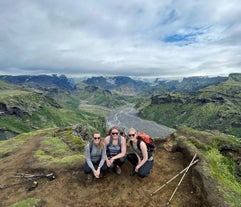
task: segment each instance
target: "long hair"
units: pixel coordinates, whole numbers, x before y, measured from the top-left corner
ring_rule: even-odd
[[[103,149],[104,145],[104,141],[101,137],[100,142],[98,148],[100,151]]]

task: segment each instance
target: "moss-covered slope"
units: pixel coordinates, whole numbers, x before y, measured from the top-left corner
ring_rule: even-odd
[[[241,170],[240,166],[241,158],[241,152],[240,139],[222,134],[218,133],[199,131],[184,126],[180,126],[174,134],[167,138],[167,142],[163,146],[168,150],[178,150],[185,154],[189,161],[195,152],[199,160],[198,164],[193,169],[193,184],[197,192],[202,199],[205,206],[232,206],[236,207],[240,206],[241,200]]]

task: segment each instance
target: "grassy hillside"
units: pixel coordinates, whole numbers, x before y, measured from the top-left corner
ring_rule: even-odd
[[[83,163],[84,157],[84,148],[85,144],[84,140],[80,137],[74,136],[70,127],[64,128],[55,128],[35,131],[27,133],[23,133],[11,139],[5,140],[0,142],[0,160],[6,156],[8,156],[16,152],[16,150],[29,140],[38,137],[42,137],[41,143],[38,149],[33,156],[35,160],[33,168],[48,168],[52,166],[60,166],[65,165],[69,166],[72,165],[76,165],[81,162]],[[78,149],[73,151],[73,148]]]
[[[139,99],[141,99],[137,96],[127,96],[121,95],[117,92],[114,90],[105,90],[100,88],[96,86],[88,86],[82,83],[78,84],[74,93],[75,98],[76,97],[83,102],[93,105],[97,105],[106,107],[110,108],[114,108],[125,105],[126,103],[131,102],[135,102]]]
[[[207,129],[214,130],[219,130],[226,133],[241,137],[241,83],[239,80],[239,75],[231,75],[227,81],[215,86],[211,86],[201,90],[199,92],[185,93],[170,93],[161,95],[153,96],[149,104],[144,106],[140,104],[140,116],[144,118],[152,120],[171,127],[183,124],[194,128],[203,130]]]
[[[201,162],[197,170],[199,175],[197,178],[197,184],[201,180],[205,180],[206,189],[206,193],[210,196],[214,195],[214,198],[217,190],[220,196],[224,196],[225,201],[228,201],[231,205],[227,206],[240,206],[241,200],[241,188],[240,184],[241,180],[240,171],[241,173],[241,168],[239,164],[241,160],[240,155],[241,151],[240,144],[240,140],[231,136],[228,136],[224,134],[207,132],[195,130],[184,126],[180,126],[172,137],[172,138],[176,143],[180,151],[186,151],[186,149],[193,151],[197,153]]]
[[[57,93],[51,97],[51,95],[40,91],[34,90],[27,90],[15,87],[5,83],[1,82],[0,87],[0,110],[1,114],[0,119],[0,127],[3,131],[7,131],[14,132],[18,134],[26,132],[30,132],[31,130],[42,129],[52,127],[62,127],[72,125],[77,123],[81,123],[85,125],[89,126],[89,128],[98,128],[98,130],[105,132],[105,122],[104,118],[98,115],[78,110],[78,107],[80,100],[76,98],[71,96],[67,91],[62,90],[61,92]],[[57,97],[56,94],[59,94],[60,99],[53,99]]]

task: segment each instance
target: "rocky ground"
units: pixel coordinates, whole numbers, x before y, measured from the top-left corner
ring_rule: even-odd
[[[81,165],[70,168],[66,166],[61,168],[53,166],[51,169],[35,169],[32,167],[34,164],[33,153],[37,150],[42,139],[41,135],[39,135],[25,143],[22,147],[12,154],[8,155],[2,159],[0,167],[0,207],[7,207],[16,202],[29,198],[37,198],[41,200],[37,206],[55,207],[53,206],[64,207],[98,207],[113,207],[117,206],[130,207],[158,207],[166,206],[180,179],[181,175],[167,185],[162,189],[152,196],[150,195],[163,184],[178,173],[188,165],[191,160],[186,158],[181,152],[169,152],[164,149],[162,143],[159,143],[154,154],[154,167],[149,177],[142,179],[137,176],[129,177],[130,165],[127,160],[122,169],[122,174],[119,176],[113,172],[106,175],[100,179],[94,180],[90,183],[86,182],[86,178],[83,173]],[[173,197],[169,206],[188,207],[199,207],[203,206],[202,201],[195,190],[192,183],[192,168],[186,175]],[[13,178],[12,176],[17,172],[33,174],[47,174],[53,171],[57,173],[57,178],[51,181],[46,178],[38,179],[38,186],[31,191],[28,191],[28,182],[20,185],[12,186],[7,186],[14,183],[18,183],[25,180],[22,178]]]

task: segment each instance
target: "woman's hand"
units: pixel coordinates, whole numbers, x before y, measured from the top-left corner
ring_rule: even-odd
[[[96,178],[99,178],[100,173],[100,169],[99,167],[96,171],[95,169],[93,173]]]
[[[113,161],[112,157],[111,159],[107,159],[106,162],[107,166],[110,167],[112,165]]]
[[[138,172],[140,167],[142,167],[138,164],[135,169],[135,172]]]

